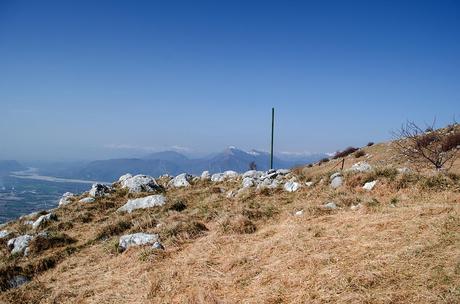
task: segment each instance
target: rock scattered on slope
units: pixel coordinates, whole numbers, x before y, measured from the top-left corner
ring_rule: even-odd
[[[11,254],[19,254],[24,252],[29,245],[30,241],[34,238],[30,235],[26,234],[27,235],[22,235],[15,238],[11,239],[7,242],[7,246],[11,249]]]
[[[311,181],[307,182],[305,182],[305,185],[308,187],[312,187],[314,183]]]
[[[78,201],[81,203],[91,203],[95,202],[95,198],[93,197],[85,197],[87,198],[83,198]]]
[[[43,215],[41,215],[34,223],[33,221],[32,227],[33,229],[37,229],[39,228],[46,223],[51,221],[53,220],[57,220],[57,216],[55,214],[51,213]]]
[[[126,188],[128,189],[130,193],[149,192],[153,192],[159,189],[160,187],[154,178],[150,176],[144,175],[139,174],[139,175],[128,177],[122,181],[121,180],[121,184],[122,188]]]
[[[372,170],[372,166],[366,162],[359,162],[355,164],[349,169],[349,171],[360,172],[368,172]]]
[[[300,187],[300,184],[296,182],[292,181],[289,181],[285,183],[283,189],[288,192],[293,192],[297,191]]]
[[[211,179],[211,175],[210,175],[209,171],[203,171],[200,177],[201,180],[209,180]]]
[[[128,200],[128,202],[117,210],[119,212],[126,212],[131,213],[133,210],[138,209],[153,208],[151,207],[163,206],[166,202],[166,198],[162,195],[153,195],[142,198]]]
[[[133,246],[149,245],[153,245],[160,240],[158,234],[136,233],[132,234],[121,236],[119,240],[119,251],[123,251]]]
[[[333,202],[329,202],[325,204],[324,207],[325,209],[329,209],[332,210],[337,209],[337,205]]]
[[[0,233],[0,239],[2,239],[8,237],[10,234],[11,233],[6,230],[1,230]]]
[[[169,187],[173,187],[177,188],[182,187],[186,187],[190,186],[190,182],[192,179],[192,175],[185,173],[181,173],[183,174],[178,175],[171,180],[168,184]]]
[[[369,191],[373,189],[377,182],[376,180],[374,181],[373,181],[365,183],[363,187],[362,188]]]
[[[245,188],[249,188],[255,186],[255,181],[253,177],[244,177],[242,183],[242,187]]]
[[[341,174],[340,173],[336,173],[332,175],[331,174],[330,180],[331,180],[330,184],[331,188],[335,189],[341,187],[343,183],[343,178]]]
[[[133,177],[132,174],[128,173],[126,174],[125,174],[121,176],[120,177],[118,180],[120,183],[128,179]]]
[[[107,186],[108,185],[101,184],[97,183],[99,184],[93,184],[91,190],[90,188],[89,194],[90,196],[96,198],[101,197],[108,196],[112,190],[111,187]]]
[[[165,248],[161,243],[157,241],[157,242],[154,243],[152,247],[156,249],[163,250],[165,250]]]
[[[253,179],[260,178],[262,175],[263,177],[264,172],[255,170],[249,170],[242,174],[243,179],[246,178],[255,178]]]
[[[11,278],[7,281],[8,288],[15,288],[19,287],[24,284],[30,281],[29,280],[27,277],[26,277],[22,275],[17,275]]]
[[[59,206],[63,206],[69,204],[72,200],[75,195],[74,194],[70,192],[67,192],[63,194],[59,202]]]

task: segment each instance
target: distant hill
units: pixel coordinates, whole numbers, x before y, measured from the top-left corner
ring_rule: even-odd
[[[219,153],[205,157],[192,159],[180,153],[173,151],[166,151],[149,154],[142,158],[128,159],[116,159],[92,161],[76,168],[74,165],[68,172],[61,169],[55,174],[61,177],[109,181],[115,180],[120,176],[126,173],[137,174],[146,174],[154,176],[158,176],[164,174],[176,175],[185,172],[198,175],[207,170],[213,173],[231,170],[242,172],[249,170],[249,164],[253,161],[256,165],[258,170],[265,170],[269,169],[269,165],[270,157],[269,153],[255,150],[247,152],[234,147],[229,147]],[[318,160],[325,156],[322,154],[318,154],[291,159],[283,159],[280,157],[274,157],[274,168],[289,168],[298,165],[304,165]],[[53,175],[49,170],[48,174]]]

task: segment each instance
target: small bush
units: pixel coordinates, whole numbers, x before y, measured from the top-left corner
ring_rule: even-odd
[[[36,254],[51,248],[60,247],[71,244],[76,242],[76,240],[63,233],[59,233],[55,234],[51,234],[47,236],[42,236],[40,235],[36,237],[30,242],[29,247],[30,253]]]
[[[446,189],[451,185],[451,181],[448,177],[443,174],[436,174],[438,175],[428,177],[422,181],[422,187],[424,188],[436,190],[442,190]]]
[[[72,222],[62,222],[57,225],[57,229],[63,231],[67,230],[72,229],[74,225],[73,224]]]
[[[175,211],[180,212],[186,209],[187,207],[187,206],[184,201],[180,200],[176,200],[176,201],[172,203],[172,205],[167,209]]]
[[[313,163],[312,165],[311,163],[306,166],[309,168],[313,167]]]
[[[363,150],[359,150],[354,153],[355,158],[359,158],[365,156],[366,154]]]
[[[368,142],[367,145],[369,147],[374,145],[374,142]]]
[[[376,168],[374,172],[375,177],[382,177],[386,178],[390,180],[394,180],[398,174],[398,173],[397,169],[389,167],[384,167],[386,168]]]
[[[235,217],[228,217],[223,220],[220,224],[220,228],[223,232],[228,233],[248,234],[253,233],[256,231],[256,225],[247,217],[243,215],[238,215]]]
[[[321,164],[329,162],[330,159],[328,158],[324,158],[320,160],[318,164],[320,167]]]
[[[208,231],[207,227],[202,223],[194,220],[188,221],[183,220],[181,221],[177,221],[173,222],[164,228],[162,232],[163,236],[167,238],[184,239],[193,239],[198,237],[202,235],[206,231]]]
[[[460,132],[454,132],[454,133],[447,135],[444,139],[442,145],[442,151],[445,152],[455,149],[459,146],[460,146]]]
[[[101,228],[98,233],[96,239],[106,239],[114,235],[117,235],[132,227],[132,225],[131,221],[125,220],[120,220],[114,223],[111,223]]]
[[[333,159],[337,159],[340,158],[345,157],[357,151],[358,149],[359,148],[352,147],[348,147],[342,151],[340,151],[336,152],[334,156],[333,155]]]

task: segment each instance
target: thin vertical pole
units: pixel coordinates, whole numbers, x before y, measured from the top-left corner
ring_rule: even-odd
[[[271,139],[271,145],[270,162],[270,169],[273,169],[273,151],[274,133],[274,108],[272,108],[272,122]]]

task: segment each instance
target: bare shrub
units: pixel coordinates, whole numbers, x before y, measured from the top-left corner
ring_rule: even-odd
[[[405,156],[417,164],[428,164],[433,166],[438,170],[444,168],[448,170],[453,164],[458,154],[458,144],[460,141],[460,133],[456,127],[452,132],[447,132],[443,129],[439,129],[427,132],[423,131],[420,127],[413,122],[409,121],[394,133],[396,149],[401,155]]]
[[[347,147],[347,148],[341,151],[337,151],[333,157],[333,159],[337,159],[343,157],[345,157],[357,151],[358,149],[359,148],[351,147]]]
[[[369,147],[374,145],[374,142],[368,142],[367,145]]]
[[[359,150],[357,151],[356,151],[354,155],[356,157],[354,158],[359,158],[365,156],[366,154],[363,150]]]
[[[257,170],[257,166],[255,162],[256,161],[251,161],[249,164],[249,169],[252,170]]]

